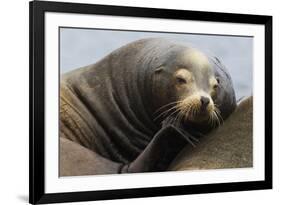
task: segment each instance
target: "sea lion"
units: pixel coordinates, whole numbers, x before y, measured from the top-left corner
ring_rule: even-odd
[[[67,73],[61,77],[60,98],[60,175],[74,175],[112,173],[121,173],[155,171],[165,171],[170,163],[187,142],[193,144],[196,139],[192,136],[207,132],[212,128],[220,124],[222,120],[229,116],[236,106],[236,100],[230,76],[217,58],[209,57],[197,49],[159,38],[137,40],[114,51],[96,63]],[[92,167],[86,171],[79,171],[78,163],[83,167],[83,160],[76,157],[68,157],[74,152],[80,156],[87,155],[89,160],[93,162]],[[76,146],[82,146],[81,152],[77,153]]]

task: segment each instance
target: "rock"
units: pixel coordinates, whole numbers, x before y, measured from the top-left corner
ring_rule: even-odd
[[[200,139],[198,145],[194,148],[187,146],[183,149],[170,166],[169,170],[185,170],[208,169],[233,168],[253,167],[253,108],[252,97],[243,100],[238,106],[234,112],[219,128],[213,131],[206,136]]]

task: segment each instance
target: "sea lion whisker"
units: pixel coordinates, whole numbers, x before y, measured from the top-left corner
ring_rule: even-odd
[[[215,121],[214,113],[212,112],[209,118],[211,123],[210,123],[212,127],[215,127],[216,124]]]
[[[221,113],[219,109],[215,106],[214,107],[214,111],[218,114],[220,114]]]
[[[194,118],[197,114],[197,109],[198,111],[197,106],[193,106],[191,107],[192,111],[192,117]]]
[[[179,122],[179,118],[178,120],[180,114],[178,112],[177,115],[176,115],[174,124],[177,128],[178,127],[180,126]]]
[[[184,111],[180,108],[179,107],[179,112],[177,114],[175,118],[175,125],[178,127],[180,127],[180,124],[182,120],[184,113]]]
[[[195,110],[194,113],[196,116],[200,110],[200,106],[197,104],[194,109]]]
[[[209,115],[207,119],[207,123],[209,124],[211,120],[211,115]]]
[[[211,115],[213,121],[212,126],[213,127],[215,127],[217,123],[217,120],[214,110]]]
[[[213,123],[212,122],[212,114],[208,117],[207,122],[209,124]]]
[[[193,131],[187,131],[184,129],[181,130],[184,132],[189,133],[193,140],[197,142],[201,141],[197,138],[201,138],[206,136],[201,133],[202,132],[191,130]]]
[[[155,121],[162,116],[164,116],[169,112],[175,109],[177,109],[177,105],[174,106],[169,109],[165,111],[164,111],[157,116],[153,119]]]
[[[219,127],[222,121],[221,117],[219,113],[219,110],[215,107],[213,111],[215,116],[216,116],[218,123],[219,121]]]
[[[187,113],[187,117],[193,118],[194,116],[193,111],[193,107],[191,104],[189,107],[189,112]]]
[[[164,121],[163,119],[161,123],[162,125],[163,126],[168,125],[172,123],[171,121],[173,121],[173,118],[172,117],[168,117],[164,119]]]
[[[191,109],[192,109],[192,118],[194,118],[197,114],[200,109],[200,105],[199,107],[198,102],[197,104],[195,100],[193,100],[192,102],[192,106],[193,105]]]
[[[224,123],[224,121],[220,113],[221,113],[219,109],[215,107],[215,110],[214,110],[219,118],[222,124]]]
[[[178,112],[177,114],[173,119],[172,123],[175,127],[179,127],[178,120],[177,121],[178,116]]]
[[[173,119],[173,125],[177,127],[177,118],[179,114],[179,113],[178,111]]]
[[[185,112],[184,116],[185,114],[184,120],[186,121],[188,119],[190,111],[191,111],[191,105],[188,105],[186,108]]]
[[[214,111],[213,113],[218,124],[219,127],[221,125],[220,120],[216,112]]]
[[[185,115],[185,111],[183,110],[182,109],[179,113],[179,118],[178,119],[179,123],[182,122],[183,119]]]
[[[167,124],[172,124],[173,118],[169,118],[171,117],[167,118]]]
[[[182,100],[177,100],[179,101],[175,101],[164,105],[157,109],[153,114],[153,115],[159,113],[157,112],[161,112],[159,111],[171,105],[180,103]]]
[[[162,123],[163,125],[163,121],[166,121],[164,120],[168,119],[167,123],[174,124],[175,122],[175,117],[173,117],[171,116],[179,111],[181,110],[177,107],[175,108],[176,110],[169,114],[166,118],[166,119],[163,120]]]
[[[214,123],[215,127],[217,124],[219,127],[220,123],[218,119],[217,115],[215,111],[212,112],[214,121],[215,125]]]
[[[194,118],[194,108],[192,106],[190,109],[190,117],[193,118]]]
[[[175,115],[174,114],[179,112],[180,110],[180,108],[178,106],[175,111],[172,112],[169,116]]]
[[[195,140],[193,141],[198,142],[196,138],[196,140],[193,139],[195,139],[192,135],[187,132],[183,131],[182,129],[178,129],[178,133],[179,131],[189,143],[194,147],[196,147],[195,143],[191,140]]]
[[[164,114],[165,115],[169,112],[173,110],[175,110],[168,116],[170,116],[176,112],[180,110],[180,106],[177,104],[175,105],[169,109],[165,111],[164,111],[160,114],[161,115],[156,117],[158,118],[159,117]]]
[[[187,115],[188,109],[184,109],[186,110],[183,110],[182,119],[184,122],[187,120]]]

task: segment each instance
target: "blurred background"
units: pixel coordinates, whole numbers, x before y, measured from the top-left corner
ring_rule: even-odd
[[[208,54],[217,56],[227,68],[231,75],[233,82],[237,100],[242,97],[252,95],[253,42],[253,37],[231,36],[213,35],[164,33],[152,32],[126,31],[103,30],[91,29],[67,28],[60,28],[60,68],[61,74],[70,71],[74,69],[94,63],[112,51],[128,43],[142,38],[157,37],[163,37],[178,42],[188,44],[199,49]]]

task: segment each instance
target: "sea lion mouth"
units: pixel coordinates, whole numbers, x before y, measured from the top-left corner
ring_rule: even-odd
[[[210,114],[209,114],[208,110],[207,110],[203,108],[204,109],[201,108],[195,115],[194,117],[198,117],[202,118],[206,117],[205,118],[209,117]]]
[[[160,119],[161,122],[167,124],[172,124],[176,126],[190,122],[197,123],[204,123],[209,124],[214,127],[219,126],[223,121],[222,117],[221,117],[219,109],[217,108],[215,104],[211,104],[207,106],[202,106],[200,102],[201,101],[199,101],[195,99],[187,99],[189,100],[183,99],[185,100],[181,100],[167,104],[159,108],[155,113],[157,114],[153,121],[155,121]]]

